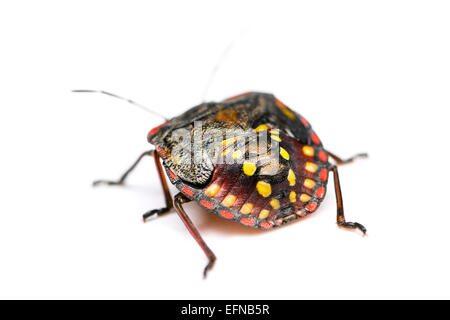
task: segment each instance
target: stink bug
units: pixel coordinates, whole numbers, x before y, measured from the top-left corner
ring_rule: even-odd
[[[204,277],[217,258],[204,241],[182,206],[186,202],[195,201],[209,212],[247,227],[268,230],[309,215],[316,211],[325,197],[329,172],[333,172],[337,206],[337,224],[342,227],[361,230],[365,234],[366,230],[363,225],[345,220],[337,165],[351,162],[358,157],[367,157],[364,153],[345,160],[326,150],[307,120],[284,104],[270,93],[249,92],[215,103],[203,103],[152,129],[148,135],[148,141],[156,148],[143,153],[118,181],[99,180],[93,184],[121,185],[144,156],[153,156],[167,204],[163,208],[151,210],[143,215],[144,220],[154,215],[160,215],[174,209],[207,256],[208,263],[204,270]],[[165,170],[170,181],[180,191],[172,200],[162,166]],[[234,133],[231,137],[223,134],[224,130]]]

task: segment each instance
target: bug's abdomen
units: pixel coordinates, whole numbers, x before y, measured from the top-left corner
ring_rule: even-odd
[[[285,135],[277,133],[274,138],[278,148],[278,154],[260,154],[256,159],[250,160],[243,159],[239,162],[239,156],[245,155],[233,150],[233,145],[227,148],[222,152],[233,156],[237,163],[221,163],[217,164],[211,180],[206,187],[199,191],[196,199],[202,206],[224,218],[238,222],[246,226],[267,229],[304,216],[313,212],[318,208],[325,195],[328,176],[328,166],[327,155],[321,146],[302,145],[295,140]]]

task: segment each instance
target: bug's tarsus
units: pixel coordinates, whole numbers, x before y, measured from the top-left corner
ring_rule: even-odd
[[[331,158],[335,161],[337,165],[341,165],[351,163],[357,159],[368,158],[368,153],[360,153],[355,155],[349,158],[345,159],[344,159],[328,151],[327,152]]]
[[[362,224],[355,222],[344,222],[340,224],[338,224],[340,228],[341,227],[351,229],[358,229],[365,235],[367,234],[367,230]]]
[[[95,188],[95,186],[104,185],[110,185],[108,186],[117,185],[123,185],[124,183],[120,181],[116,181],[100,180],[95,180],[92,184]]]
[[[178,214],[181,219],[191,234],[200,246],[204,252],[208,259],[208,263],[205,268],[203,274],[205,279],[208,271],[212,269],[216,260],[215,254],[211,250],[204,241],[199,232],[183,208],[182,204],[192,201],[181,193],[178,193],[174,199],[174,207]]]
[[[351,229],[359,229],[365,236],[367,231],[367,230],[362,224],[355,222],[347,222],[345,218],[343,204],[342,194],[340,184],[338,171],[337,166],[333,165],[335,166],[330,167],[333,172],[334,178],[334,183],[336,196],[337,208],[337,223],[339,227],[341,227]]]
[[[203,278],[206,279],[208,271],[211,270],[214,265],[216,259],[214,255],[213,257],[209,258],[209,262],[208,263],[204,269],[203,274]]]
[[[158,209],[154,209],[147,212],[143,215],[144,222],[151,216],[156,215],[154,214],[161,215],[170,211],[173,207],[173,203],[168,187],[160,161],[160,158],[158,154],[155,150],[151,150],[143,152],[127,171],[116,181],[104,180],[98,180],[93,182],[93,186],[104,185],[124,185],[125,182],[130,173],[132,172],[144,157],[149,156],[153,156],[164,194],[166,203],[165,207]]]
[[[142,217],[144,222],[145,222],[152,216],[157,215],[159,216],[164,214],[165,213],[169,212],[171,208],[167,207],[162,207],[164,208],[154,209],[149,211],[145,213],[144,213]]]
[[[162,115],[155,111],[130,99],[126,98],[120,96],[106,91],[100,90],[88,90],[83,89],[79,90],[72,90],[72,92],[77,93],[98,93],[113,97],[127,102],[138,107],[143,110],[162,118],[167,121],[168,119]]]

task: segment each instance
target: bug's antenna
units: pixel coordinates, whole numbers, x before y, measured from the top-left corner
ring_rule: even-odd
[[[167,121],[168,119],[157,112],[150,109],[130,99],[125,98],[109,92],[101,90],[72,90],[72,92],[79,93],[98,93],[107,95],[116,98],[123,100],[138,107],[143,110],[160,117]]]
[[[238,39],[242,37],[246,30],[242,29],[238,37],[233,39],[229,44],[224,50],[217,61],[209,76],[208,81],[204,90],[202,97],[202,101],[205,101],[205,99],[211,86],[218,71],[219,70],[222,63],[228,55],[231,50],[234,46]]]

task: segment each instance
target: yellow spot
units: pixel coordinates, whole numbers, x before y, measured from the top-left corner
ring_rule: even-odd
[[[309,195],[305,194],[301,194],[300,199],[300,201],[305,203],[309,201],[311,198]]]
[[[282,141],[279,137],[275,135],[271,135],[271,137],[272,139],[277,141],[280,142]]]
[[[246,214],[250,214],[253,209],[254,205],[250,203],[245,203],[240,210],[241,213]]]
[[[270,202],[270,204],[272,207],[272,208],[276,210],[280,208],[280,203],[278,199],[273,198]]]
[[[268,130],[269,128],[268,126],[263,124],[264,125],[260,125],[256,128],[255,129],[256,133],[257,132],[265,130]]]
[[[268,183],[264,181],[258,181],[256,186],[258,193],[264,197],[266,197],[270,196],[272,190],[271,189],[271,185]]]
[[[222,155],[224,156],[228,154],[230,152],[231,148],[226,148],[228,149],[223,150]]]
[[[220,186],[216,184],[212,184],[205,190],[205,194],[210,197],[214,197],[218,192],[220,190]]]
[[[293,171],[291,170],[293,169],[289,169],[287,178],[289,182],[289,183],[290,186],[294,186],[296,182],[296,177]]]
[[[317,171],[318,167],[315,163],[310,162],[306,162],[305,167],[306,171],[313,173],[315,173]]]
[[[222,202],[222,206],[223,205],[227,207],[232,207],[235,202],[237,198],[235,197],[237,196],[231,195],[227,195]]]
[[[315,185],[315,181],[314,181],[310,179],[305,179],[304,184],[305,187],[309,189],[313,189]]]
[[[232,138],[227,139],[223,141],[222,140],[222,145],[225,146],[227,146],[235,142],[238,138],[239,137],[234,137]]]
[[[304,146],[302,149],[304,154],[307,156],[311,157],[314,156],[314,149],[310,146]]]
[[[270,211],[266,209],[262,210],[261,210],[259,214],[259,219],[266,219],[269,215]]]
[[[282,109],[283,113],[288,117],[291,119],[294,119],[295,117],[295,116],[285,105]]]
[[[243,169],[244,173],[248,176],[252,176],[255,172],[257,168],[256,165],[256,164],[248,162],[249,161],[244,161],[243,165]]]
[[[296,195],[295,191],[291,191],[289,196],[290,202],[296,202]]]
[[[280,154],[284,159],[289,160],[290,157],[288,153],[284,148],[280,147]]]
[[[273,129],[269,131],[270,133],[278,135],[280,134],[279,130]]]
[[[235,150],[237,151],[234,151],[232,155],[233,159],[237,160],[238,159],[242,156],[242,152],[239,150]]]

